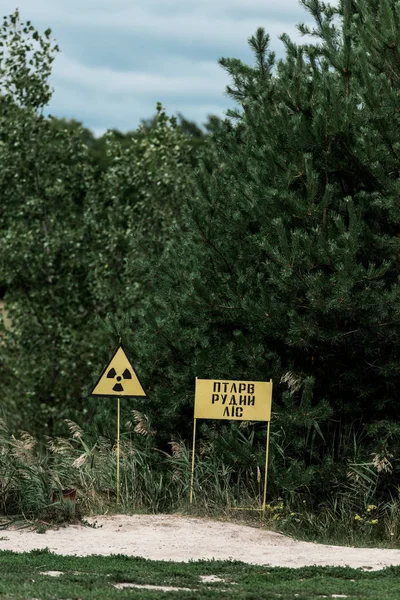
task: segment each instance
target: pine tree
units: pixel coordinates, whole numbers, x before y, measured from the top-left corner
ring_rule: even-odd
[[[141,334],[142,356],[150,357],[146,366],[154,401],[155,418],[170,434],[191,418],[194,377],[274,379],[275,442],[280,444],[288,468],[289,457],[306,465],[320,465],[325,453],[336,460],[346,455],[342,440],[348,430],[381,422],[380,436],[366,451],[383,452],[393,431],[388,423],[399,414],[400,289],[399,284],[400,219],[398,158],[400,150],[399,72],[400,5],[392,0],[341,0],[336,8],[314,0],[303,0],[303,6],[314,16],[315,28],[299,27],[303,33],[314,37],[313,43],[297,44],[284,34],[285,57],[278,62],[269,48],[269,38],[261,27],[249,41],[255,56],[255,66],[248,66],[235,59],[220,59],[234,83],[227,91],[238,104],[215,141],[213,158],[204,160],[197,176],[198,196],[188,200],[188,223],[164,257],[164,287],[155,301],[158,311],[144,326]],[[390,439],[394,451],[399,441]]]

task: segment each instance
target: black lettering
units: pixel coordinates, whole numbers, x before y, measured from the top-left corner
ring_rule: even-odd
[[[255,388],[254,384],[248,384],[248,390],[247,388],[248,394],[254,394],[254,388]]]
[[[240,407],[236,407],[236,417],[240,417],[239,418],[243,416],[243,408],[239,406]]]
[[[232,395],[231,398],[230,403],[228,404],[233,405],[235,405],[236,407],[237,403],[236,400],[235,395]]]
[[[223,382],[222,385],[224,389],[222,390],[225,392],[227,392],[228,383],[227,382]]]
[[[245,395],[240,395],[239,404],[242,405],[246,405],[247,401],[247,396]]]
[[[229,408],[227,407],[226,406],[223,413],[223,417],[227,416],[228,417],[230,416],[229,412]]]
[[[219,401],[219,394],[212,394],[212,404],[213,404],[218,401]]]
[[[231,387],[231,388],[230,392],[232,393],[234,393],[232,392],[237,393],[237,390],[236,385],[234,382]]]
[[[220,392],[220,382],[216,381],[215,381],[213,385],[213,391],[216,392]]]
[[[223,406],[226,403],[227,399],[227,394],[221,394],[222,402]]]
[[[248,398],[248,406],[254,406],[255,404],[255,396],[250,397],[249,395]]]
[[[239,386],[239,393],[241,393],[246,390],[246,384],[244,383],[240,383]]]

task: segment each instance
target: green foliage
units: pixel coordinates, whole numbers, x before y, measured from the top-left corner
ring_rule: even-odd
[[[87,151],[77,132],[58,130],[41,113],[51,94],[47,81],[55,49],[47,31],[41,36],[29,23],[22,25],[17,12],[3,23],[0,35],[4,54],[1,65],[6,82],[1,100],[0,137],[0,186],[2,201],[0,216],[0,282],[6,290],[5,300],[12,327],[3,330],[1,351],[1,391],[3,400],[17,418],[21,407],[30,416],[32,429],[36,430],[46,424],[51,428],[55,415],[79,407],[77,399],[88,372],[73,369],[79,332],[92,310],[92,304],[86,293],[84,260],[87,250],[85,234],[82,225],[85,198],[91,173],[87,163]],[[90,343],[86,341],[80,345],[81,358],[90,356]]]
[[[284,34],[285,57],[278,61],[269,49],[269,38],[261,27],[248,41],[256,59],[253,67],[227,57],[219,61],[233,80],[227,92],[238,104],[225,122],[209,117],[207,137],[190,121],[166,117],[162,107],[134,133],[109,132],[98,142],[78,124],[43,118],[42,112],[51,95],[48,78],[56,49],[48,31],[41,35],[29,24],[21,24],[18,12],[5,20],[1,32],[0,74],[5,83],[0,104],[0,281],[12,327],[3,327],[0,354],[2,408],[13,418],[13,426],[23,423],[38,432],[58,433],[64,418],[92,422],[98,434],[109,440],[110,405],[86,398],[90,385],[120,336],[132,352],[150,399],[146,408],[158,452],[135,446],[135,460],[125,464],[124,503],[133,495],[153,510],[177,504],[187,491],[195,377],[274,380],[270,493],[294,505],[306,498],[315,514],[322,514],[331,496],[345,515],[365,510],[365,503],[391,504],[399,485],[399,431],[397,426],[399,371],[399,181],[397,169],[399,154],[399,10],[395,1],[343,0],[333,7],[314,0],[303,0],[303,5],[314,18],[315,28],[300,27],[301,32],[314,36],[315,44],[296,44]],[[240,503],[260,496],[260,470],[263,466],[265,428],[253,423],[244,428],[202,425],[199,438],[203,454],[196,480],[196,493],[209,508],[229,499]],[[84,489],[109,487],[113,465],[100,462],[98,445],[87,445],[86,455],[101,465],[99,475],[87,470]],[[352,508],[340,501],[346,493]]]
[[[358,475],[375,494],[389,498],[398,485],[397,436],[388,435],[384,444],[373,432],[379,422],[392,423],[398,415],[399,360],[399,227],[398,132],[399,128],[397,39],[400,29],[396,3],[342,2],[335,8],[311,0],[303,3],[315,19],[315,45],[296,44],[284,34],[285,57],[277,62],[269,47],[268,35],[260,28],[249,42],[256,58],[254,67],[232,58],[220,61],[234,82],[227,92],[240,104],[214,137],[214,147],[203,159],[197,174],[197,195],[188,198],[184,225],[164,253],[158,273],[158,286],[135,334],[137,352],[150,385],[152,419],[170,438],[175,430],[189,438],[194,377],[274,380],[272,490],[290,496],[299,492],[311,495],[316,503],[326,500],[336,486],[346,486],[348,465],[357,464]],[[380,474],[378,484],[370,473],[372,456],[381,456],[392,462],[392,473]],[[362,430],[362,447],[354,462],[352,429]]]
[[[4,17],[0,32],[0,78],[2,82],[2,92],[5,102],[14,101],[19,106],[35,111],[46,106],[51,98],[51,90],[48,82],[55,53],[59,50],[57,46],[51,38],[51,29],[47,29],[42,36],[29,21],[25,23],[21,22],[18,9],[8,17]]]
[[[91,236],[91,248],[88,258],[88,275],[97,306],[97,314],[103,317],[110,312],[115,319],[128,312],[137,316],[143,296],[151,294],[154,283],[149,277],[150,270],[162,252],[179,220],[183,196],[191,192],[192,187],[190,166],[188,156],[190,147],[188,139],[178,128],[175,120],[166,116],[162,107],[158,104],[155,122],[147,135],[132,138],[129,146],[123,147],[113,134],[109,135],[107,147],[110,163],[90,195],[85,216],[86,224]]]

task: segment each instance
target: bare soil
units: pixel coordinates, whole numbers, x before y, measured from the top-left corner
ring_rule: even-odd
[[[92,527],[79,524],[48,530],[41,534],[34,530],[10,528],[0,532],[0,550],[9,550],[20,552],[46,548],[57,554],[84,556],[94,554],[101,555],[122,554],[142,557],[154,560],[185,561],[196,560],[237,560],[252,564],[286,567],[299,567],[313,565],[347,566],[364,569],[377,570],[392,565],[400,565],[400,550],[344,547],[300,542],[278,533],[262,528],[202,518],[176,515],[103,515],[87,518],[87,522],[96,525]]]

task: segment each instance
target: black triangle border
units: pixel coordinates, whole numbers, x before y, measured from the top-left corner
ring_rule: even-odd
[[[119,349],[121,348],[125,354],[139,382],[144,392],[145,391],[144,387],[140,378],[127,352],[122,343],[119,343],[108,362],[104,368],[101,374],[98,378],[91,391],[89,395],[96,397],[108,397],[112,398],[121,397],[133,398],[144,399],[148,399],[147,393],[143,396],[144,395],[137,396],[139,395],[121,394],[100,394],[98,393],[94,394],[93,391],[97,386],[100,381],[106,373],[107,369],[114,358]]]

